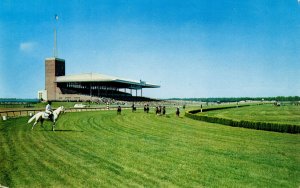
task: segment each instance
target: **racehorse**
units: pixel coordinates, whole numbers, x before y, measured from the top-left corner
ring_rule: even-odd
[[[131,108],[132,106],[132,112],[135,112],[136,110],[136,108],[134,104],[132,104]]]
[[[157,105],[156,107],[156,111],[155,112],[157,116],[159,113],[159,109]]]
[[[149,113],[149,104],[145,104],[144,107],[144,112]]]
[[[117,110],[117,114],[120,115],[121,115],[121,106],[118,106]]]
[[[35,118],[35,121],[32,127],[32,131],[34,127],[40,120],[42,128],[43,126],[43,124],[44,120],[48,120],[52,121],[53,122],[52,127],[52,131],[56,130],[55,129],[55,125],[58,118],[60,114],[61,113],[65,111],[63,110],[65,110],[63,106],[60,107],[53,111],[53,115],[52,120],[50,120],[48,116],[47,117],[45,112],[39,112],[29,119],[28,123],[31,123]]]
[[[179,118],[180,112],[178,106],[176,110],[176,114]]]
[[[134,105],[132,108],[132,112],[135,112],[136,111],[136,107]]]

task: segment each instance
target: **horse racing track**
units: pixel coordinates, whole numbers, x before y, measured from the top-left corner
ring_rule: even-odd
[[[175,117],[175,110],[165,116],[157,116],[153,113],[146,114],[139,110],[133,114],[130,110],[124,110],[120,116],[115,111],[84,112],[63,114],[58,121],[55,132],[52,132],[50,122],[45,122],[45,129],[38,124],[33,131],[27,122],[29,118],[25,117],[0,121],[0,185],[11,187],[86,187],[98,186],[105,187],[131,187],[136,186],[161,187],[300,187],[300,139],[299,134],[292,134],[263,131],[225,126],[193,120],[183,116]]]

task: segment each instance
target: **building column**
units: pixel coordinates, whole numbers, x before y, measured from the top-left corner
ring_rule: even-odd
[[[91,82],[89,88],[90,86],[90,97],[92,97],[92,85]]]

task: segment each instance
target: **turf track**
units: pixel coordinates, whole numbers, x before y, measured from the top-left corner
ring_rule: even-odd
[[[81,187],[85,186],[94,187],[138,187],[142,186],[153,187],[299,187],[300,167],[300,135],[295,135],[230,127],[196,121],[183,117],[175,117],[174,111],[164,117],[144,113],[140,111],[133,113],[128,110],[117,116],[115,111],[68,113],[63,115],[58,122],[56,132],[52,132],[50,124],[46,124],[45,130],[38,125],[33,132],[31,126],[26,124],[28,118],[19,118],[0,123],[0,185],[12,187]]]
[[[267,104],[263,105],[254,105],[241,108],[234,108],[222,110],[218,110],[205,112],[205,115],[210,116],[222,118],[227,118],[237,120],[258,121],[263,122],[280,123],[284,124],[299,125],[300,127],[300,107],[295,105],[274,106],[273,104]]]

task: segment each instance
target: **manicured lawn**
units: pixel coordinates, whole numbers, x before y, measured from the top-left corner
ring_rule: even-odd
[[[285,124],[300,125],[300,106],[290,105],[279,106],[275,106],[272,104],[268,104],[266,105],[257,105],[246,107],[238,108],[234,108],[222,110],[210,111],[203,113],[204,114],[210,116],[218,117],[223,118],[227,118],[237,120],[248,120],[253,121],[270,122],[283,123]]]
[[[300,187],[300,135],[287,134],[231,127],[197,121],[184,117],[176,117],[173,110],[166,116],[157,116],[153,114],[145,114],[139,110],[135,113],[123,110],[122,115],[116,115],[116,111],[109,111],[70,113],[63,114],[57,124],[57,131],[52,133],[50,123],[45,123],[45,129],[38,126],[31,132],[31,125],[27,124],[28,118],[19,118],[6,121],[0,121],[0,185],[12,187],[137,187],[141,186],[150,187]]]

